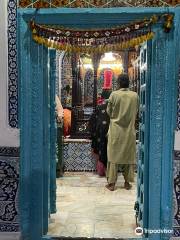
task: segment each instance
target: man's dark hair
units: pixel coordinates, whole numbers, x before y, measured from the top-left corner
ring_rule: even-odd
[[[118,87],[121,88],[129,88],[129,78],[127,74],[120,74],[117,80],[118,83]]]

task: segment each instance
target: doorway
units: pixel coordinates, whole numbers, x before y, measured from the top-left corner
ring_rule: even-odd
[[[124,181],[121,169],[120,171],[115,193],[111,193],[105,188],[106,180],[105,171],[107,164],[106,147],[107,149],[106,136],[108,129],[105,125],[106,121],[108,122],[107,116],[104,112],[95,125],[99,126],[96,131],[86,128],[81,131],[77,127],[74,132],[70,130],[68,135],[65,127],[63,139],[63,152],[59,159],[58,172],[62,173],[60,177],[56,180],[57,184],[57,196],[56,200],[57,210],[56,214],[52,214],[49,223],[48,234],[53,236],[80,237],[102,237],[106,238],[114,236],[115,238],[126,237],[136,237],[135,233],[136,221],[134,207],[136,199],[136,179],[137,165],[133,165],[135,174],[132,189],[129,191],[124,188]],[[132,48],[130,51],[114,52],[108,52],[99,56],[99,65],[97,71],[97,81],[94,86],[94,69],[91,56],[87,55],[78,55],[77,66],[72,64],[72,54],[62,52],[64,59],[59,67],[62,77],[59,81],[61,86],[59,97],[66,115],[66,110],[73,111],[75,110],[71,107],[75,105],[73,101],[73,86],[80,86],[76,91],[76,96],[75,103],[78,102],[78,107],[76,110],[82,114],[75,114],[76,118],[71,120],[77,123],[73,125],[82,127],[82,124],[76,124],[80,121],[86,121],[88,126],[93,113],[94,87],[97,87],[97,97],[96,115],[99,116],[99,110],[106,110],[105,101],[109,96],[111,92],[117,90],[117,79],[120,74],[129,70],[130,80],[130,89],[139,93],[140,77],[139,73],[140,65],[136,65],[140,60],[140,47],[136,50]],[[72,66],[78,67],[78,78],[73,78],[72,73]],[[138,153],[138,136],[139,128],[137,119],[136,124],[137,146]],[[99,137],[101,144],[97,147],[93,146],[94,143]],[[94,135],[92,133],[100,131],[100,126],[105,130]],[[76,80],[76,84],[72,83]],[[59,62],[57,58],[56,62]]]
[[[47,232],[49,209],[48,203],[49,193],[49,172],[50,166],[47,149],[49,142],[44,141],[49,133],[48,128],[43,129],[46,123],[42,124],[43,121],[49,121],[47,117],[47,108],[44,104],[47,100],[48,92],[48,83],[49,79],[47,79],[48,52],[46,48],[33,42],[31,36],[27,23],[35,13],[32,9],[19,11],[19,26],[20,30],[19,37],[19,60],[21,84],[21,172],[21,193],[20,197],[23,204],[21,210],[22,234],[30,239],[36,239],[40,240]],[[172,139],[164,127],[164,123],[168,123],[171,130],[171,137],[174,128],[173,123],[173,119],[175,112],[174,100],[176,95],[175,93],[176,65],[167,73],[168,64],[170,59],[176,59],[174,44],[174,32],[167,36],[158,26],[153,30],[158,33],[149,47],[151,70],[149,75],[151,82],[150,91],[151,95],[148,113],[149,127],[150,129],[148,135],[149,143],[147,155],[149,159],[148,171],[146,175],[148,178],[147,186],[148,194],[144,192],[143,170],[140,177],[142,183],[139,208],[147,219],[148,228],[161,228],[163,224],[163,219],[165,212],[170,215],[172,207],[170,198],[172,188],[170,182],[167,182],[167,174],[171,178],[171,173],[172,149],[173,143]],[[74,24],[77,26],[83,24],[87,25],[87,17],[92,17],[91,26],[98,24],[102,26],[107,23],[127,23],[127,21],[158,13],[159,14],[166,12],[166,9],[150,9],[146,10],[142,9],[135,10],[134,9],[98,9],[94,10],[78,9],[71,10],[61,9],[54,12],[51,10],[43,10],[38,13],[36,17],[38,21],[42,23],[46,20],[49,24],[62,23],[68,25]],[[170,115],[164,108],[164,104],[174,107]],[[162,202],[160,201],[162,192],[166,193],[166,200]],[[162,159],[167,159],[163,152],[166,152],[170,161],[162,162]],[[157,210],[146,213],[148,208],[152,209],[155,205]],[[174,78],[174,85],[169,81],[169,77]],[[148,198],[147,205],[144,204],[144,196]],[[161,236],[157,234],[155,239],[160,239]],[[64,14],[64,18],[59,18],[60,14]],[[170,228],[170,222],[164,224]],[[144,221],[142,213],[139,218]],[[168,136],[166,139],[163,138],[164,134]],[[161,67],[161,71],[159,71],[159,63]],[[164,144],[167,145],[165,151]],[[77,17],[78,21],[74,21]]]

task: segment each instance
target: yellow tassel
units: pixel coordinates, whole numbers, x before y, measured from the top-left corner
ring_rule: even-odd
[[[54,41],[52,41],[52,48],[56,48],[56,42]]]
[[[42,38],[42,44],[46,43],[45,42],[45,38]]]
[[[155,35],[154,32],[151,32],[150,35],[150,39],[153,39]]]
[[[44,45],[47,46],[48,46],[48,39],[45,38],[44,41]]]
[[[129,42],[129,46],[132,47],[133,45],[133,41],[131,39]]]
[[[58,50],[58,47],[60,47],[60,44],[57,42],[55,42],[55,46]]]
[[[135,46],[138,45],[138,40],[139,39],[135,38]]]
[[[125,42],[122,42],[122,48],[123,50],[125,46]]]
[[[124,46],[124,49],[127,49],[129,46],[128,41],[125,41],[124,44],[123,48]]]
[[[135,45],[135,39],[133,37],[132,42],[133,48]]]
[[[77,51],[78,53],[81,52],[81,48],[79,47],[77,47]],[[86,51],[83,49],[82,47],[82,51]]]
[[[37,42],[37,35],[34,35],[32,36],[33,40]]]
[[[151,21],[153,24],[157,23],[158,19],[159,18],[155,15],[153,15],[151,19]]]
[[[143,37],[143,42],[147,40],[147,38],[145,34]]]
[[[140,39],[141,38],[137,37],[137,45],[141,44],[140,43]]]
[[[48,43],[50,49],[51,47],[52,49],[52,41],[50,39]]]
[[[70,45],[66,44],[65,51],[69,52],[67,51],[69,51],[69,46]]]
[[[56,49],[59,50],[63,49],[62,48],[62,46],[61,45],[57,43],[56,45]]]
[[[124,44],[120,43],[119,48],[122,49],[123,49],[123,45]]]
[[[121,49],[121,43],[120,43],[116,45],[115,48],[116,49]]]
[[[34,34],[38,33],[37,32],[35,28],[32,30],[33,35]]]
[[[39,42],[40,40],[40,44],[43,44],[44,42],[44,38],[40,37]]]
[[[72,52],[72,45],[69,45],[69,51]]]
[[[42,38],[40,36],[38,39],[39,44],[42,44]]]

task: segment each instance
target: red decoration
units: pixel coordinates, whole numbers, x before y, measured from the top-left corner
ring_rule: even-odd
[[[112,70],[108,69],[109,70],[104,70],[104,80],[103,89],[111,89],[112,87],[112,80],[113,74]]]
[[[97,104],[100,105],[104,102],[104,98],[100,97],[98,97],[97,100]]]

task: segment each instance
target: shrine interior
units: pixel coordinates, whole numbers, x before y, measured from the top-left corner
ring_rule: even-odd
[[[120,169],[116,190],[112,193],[105,188],[106,182],[106,174],[97,168],[99,156],[98,153],[94,153],[92,147],[93,127],[94,121],[92,117],[101,104],[104,98],[108,99],[109,94],[117,89],[117,77],[122,73],[128,73],[130,81],[130,90],[140,93],[140,47],[118,52],[109,52],[93,57],[87,54],[82,54],[61,52],[57,52],[58,59],[57,66],[59,73],[59,79],[56,84],[58,87],[57,95],[62,105],[64,114],[63,121],[57,123],[57,146],[58,150],[57,159],[57,167],[56,171],[57,177],[56,184],[57,182],[56,200],[57,212],[51,215],[48,234],[55,236],[75,237],[118,238],[125,237],[127,238],[136,237],[134,230],[136,227],[136,212],[134,208],[137,196],[136,189],[137,191],[136,180],[137,166],[134,164],[134,180],[131,191],[123,188],[123,177]],[[136,138],[137,144],[139,139],[139,113],[136,122]],[[101,122],[107,122],[102,117]],[[102,141],[100,136],[96,141]],[[105,91],[107,94],[103,95]]]

